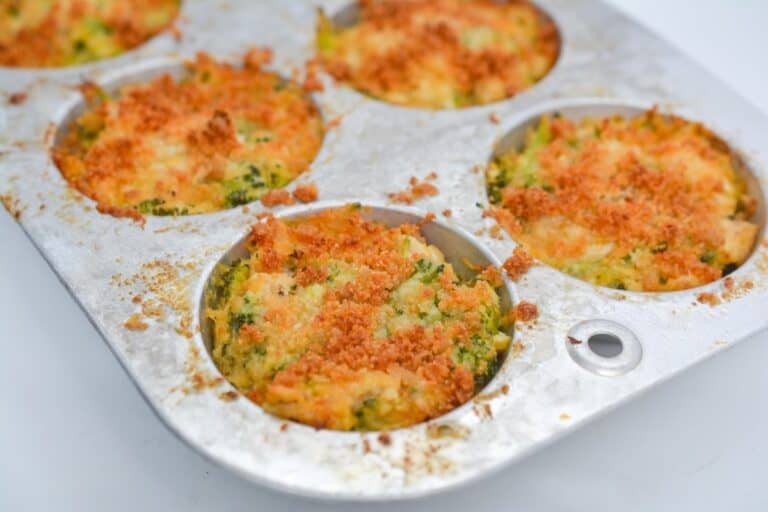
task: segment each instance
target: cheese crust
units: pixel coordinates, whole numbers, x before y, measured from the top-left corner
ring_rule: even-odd
[[[685,289],[707,284],[734,270],[750,255],[759,227],[750,221],[756,206],[737,170],[738,161],[727,145],[701,124],[651,110],[628,120],[622,117],[588,118],[577,122],[561,117],[543,116],[537,126],[528,132],[524,146],[497,156],[487,169],[487,184],[490,201],[495,206],[489,213],[534,257],[566,273],[598,285],[637,291],[667,291]]]
[[[237,206],[259,199],[271,189],[280,188],[308,169],[322,143],[324,132],[322,117],[314,103],[298,85],[262,68],[271,56],[271,51],[255,49],[246,54],[242,68],[219,62],[204,54],[199,54],[195,61],[187,63],[187,75],[178,81],[166,73],[148,83],[124,86],[114,98],[94,86],[87,86],[85,92],[92,106],[74,121],[63,141],[54,150],[54,158],[65,178],[76,188],[97,202],[100,210],[119,215],[178,215],[209,212]]]
[[[178,15],[180,0],[6,0],[0,6],[0,65],[15,67],[56,67],[77,65],[117,55],[138,45],[170,26]]]
[[[321,428],[341,430],[384,430],[408,426],[443,414],[470,399],[495,374],[511,341],[504,330],[499,298],[493,287],[502,285],[498,272],[486,271],[470,282],[461,282],[438,248],[424,242],[417,225],[409,224],[391,228],[361,218],[358,206],[350,205],[295,220],[282,220],[269,216],[254,226],[246,244],[250,255],[231,264],[222,264],[214,271],[207,295],[206,317],[212,322],[212,355],[222,374],[244,394],[272,414]]]
[[[337,80],[350,85],[365,94],[395,104],[436,109],[457,108],[490,103],[510,97],[530,87],[548,73],[559,55],[559,37],[555,24],[528,1],[499,2],[492,0],[359,0],[359,22],[349,27],[337,27],[321,10],[318,23],[317,45],[320,58],[327,71]]]

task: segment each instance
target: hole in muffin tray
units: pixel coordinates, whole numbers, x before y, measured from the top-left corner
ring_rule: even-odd
[[[568,353],[575,362],[583,368],[598,375],[614,377],[626,374],[637,366],[642,358],[642,347],[639,340],[633,332],[622,324],[610,320],[596,319],[582,322],[573,327],[566,335],[565,340]]]
[[[608,333],[598,333],[589,337],[588,342],[589,348],[598,355],[605,358],[610,358],[617,357],[623,350],[622,340],[615,335]]]

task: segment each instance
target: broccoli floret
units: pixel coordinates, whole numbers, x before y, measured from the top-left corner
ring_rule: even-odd
[[[422,283],[428,284],[434,281],[440,273],[442,273],[445,267],[444,264],[436,265],[428,260],[424,259],[421,259],[416,262],[414,274]]]
[[[211,284],[208,295],[206,298],[208,303],[213,307],[218,307],[230,298],[237,287],[250,276],[250,268],[246,262],[239,261],[233,264],[219,264],[214,270],[211,277]]]
[[[164,207],[165,200],[158,198],[148,199],[136,205],[136,209],[143,214],[149,214],[157,216],[171,216],[186,215],[190,212],[187,207],[182,208],[174,207]]]
[[[252,313],[240,312],[230,312],[229,318],[228,322],[233,336],[237,336],[242,326],[248,324],[254,324],[254,317]]]

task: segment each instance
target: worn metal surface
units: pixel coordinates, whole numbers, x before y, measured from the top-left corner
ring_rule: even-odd
[[[187,0],[182,7],[180,43],[167,34],[119,58],[62,70],[0,70],[0,92],[28,92],[27,100],[0,108],[0,192],[5,203],[92,320],[146,398],[169,428],[206,456],[255,481],[292,492],[329,498],[388,499],[420,495],[458,485],[497,469],[696,362],[768,325],[768,246],[760,242],[753,256],[734,274],[730,291],[722,280],[697,289],[670,293],[632,293],[598,288],[541,265],[533,268],[516,286],[517,295],[540,306],[539,322],[518,332],[525,349],[508,359],[483,396],[432,423],[392,432],[388,435],[320,431],[274,418],[246,399],[229,400],[231,385],[221,380],[205,349],[198,322],[199,301],[209,270],[247,231],[261,205],[211,214],[174,218],[148,218],[146,225],[97,213],[91,201],[70,190],[48,157],[55,129],[80,101],[74,86],[85,78],[108,84],[146,77],[148,71],[172,66],[201,48],[223,58],[236,59],[250,44],[269,45],[275,49],[274,69],[286,75],[312,55],[314,11],[318,3],[335,13],[346,2],[282,0],[212,2]],[[386,205],[387,193],[404,189],[410,177],[437,171],[440,195],[416,203],[414,213],[453,211],[445,222],[472,233],[493,225],[480,215],[487,204],[482,174],[471,170],[486,163],[499,139],[538,112],[578,105],[661,105],[662,109],[705,122],[742,153],[763,191],[766,187],[768,121],[734,93],[668,46],[608,7],[583,0],[543,0],[539,3],[558,23],[564,41],[560,60],[550,75],[532,89],[504,102],[457,111],[435,112],[391,106],[326,81],[326,91],[315,96],[327,120],[341,115],[341,124],[329,132],[311,171],[294,183],[316,182],[324,200]],[[643,356],[638,366],[622,375],[607,378],[583,369],[570,357],[565,336],[579,321],[609,319],[629,329],[639,338]],[[502,261],[516,245],[508,237],[498,240],[485,232],[476,239]],[[725,299],[716,307],[696,303],[699,293],[710,292]],[[123,323],[138,313],[147,330],[128,330]],[[498,125],[488,120],[492,112],[502,121]]]

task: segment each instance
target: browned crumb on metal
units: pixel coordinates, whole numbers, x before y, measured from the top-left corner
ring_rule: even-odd
[[[559,417],[560,420],[562,420],[566,421],[571,419],[571,417],[569,414],[565,413],[561,413]]]
[[[489,118],[490,122],[494,124],[498,124],[500,123],[500,119],[496,113],[494,112],[492,112],[489,116]]]
[[[162,319],[165,317],[165,312],[163,304],[157,301],[149,299],[143,302],[141,309],[142,313],[145,317],[151,318]]]
[[[580,340],[572,336],[567,336],[567,339],[570,344],[574,345],[578,345],[583,343],[582,340]]]
[[[138,304],[142,302],[143,298],[139,295],[135,295],[132,299],[132,301],[134,304]]]
[[[19,105],[23,103],[27,100],[28,96],[27,92],[17,92],[9,95],[8,100],[9,105]]]
[[[178,26],[176,22],[175,22],[169,27],[169,31],[172,36],[176,42],[180,42],[181,41],[183,37],[183,33],[179,27]]]
[[[146,322],[143,321],[140,314],[137,313],[130,316],[123,324],[126,329],[134,331],[142,331],[146,330],[149,326]]]
[[[516,281],[525,274],[534,263],[533,259],[522,247],[518,246],[514,250],[512,255],[504,262],[503,267],[509,276],[514,281]]]
[[[716,295],[712,293],[708,292],[705,292],[698,294],[697,299],[698,303],[707,304],[713,306],[720,304],[720,298]]]
[[[371,452],[371,448],[370,443],[368,439],[363,439],[362,441],[362,445],[363,453],[366,454],[370,453]]]
[[[429,223],[436,219],[436,215],[434,213],[430,212],[429,212],[425,215],[423,223]]]
[[[493,412],[491,407],[489,403],[483,403],[477,405],[473,407],[473,411],[479,419],[483,420],[484,419],[489,419],[493,418]]]
[[[317,200],[319,193],[318,187],[314,184],[303,184],[298,186],[297,186],[293,192],[293,197],[303,203],[307,203],[312,202]]]
[[[493,238],[497,240],[504,240],[503,231],[501,228],[497,223],[489,228],[489,235]]]
[[[452,215],[452,210],[450,209],[446,209],[442,211],[442,214],[446,217],[451,217]]]
[[[746,295],[749,291],[753,289],[755,285],[751,280],[746,279],[739,281],[730,276],[729,276],[724,279],[723,284],[724,289],[720,296],[721,300],[724,302],[730,301]]]
[[[387,432],[383,432],[379,434],[377,438],[380,443],[385,446],[390,446],[391,444],[391,437],[389,433]]]
[[[515,305],[514,310],[514,316],[515,320],[523,322],[528,322],[536,320],[538,317],[538,309],[537,305],[526,301],[522,301]]]
[[[475,397],[474,401],[478,403],[491,400],[499,396],[508,394],[509,390],[509,384],[505,384],[491,392],[485,393],[480,394]]]
[[[420,180],[415,177],[411,177],[409,181],[409,187],[405,190],[387,195],[393,202],[407,204],[411,204],[416,201],[425,197],[435,196],[439,194],[439,189],[434,185],[427,181],[434,181],[437,177],[436,172],[431,172],[424,180]]]
[[[220,399],[226,402],[230,402],[235,400],[239,398],[240,394],[233,390],[229,390],[221,393],[218,395]]]
[[[341,125],[341,124],[343,117],[341,116],[336,116],[330,120],[326,125],[326,129],[329,130],[333,129]]]
[[[195,276],[196,267],[194,263],[178,263],[174,264],[163,260],[153,260],[142,265],[140,271],[129,277],[118,275],[113,276],[112,283],[118,286],[133,287],[139,288],[132,293],[139,297],[139,302],[133,299],[135,303],[142,303],[142,313],[145,317],[149,317],[161,319],[165,317],[166,306],[176,315],[179,321],[175,331],[188,338],[192,338],[191,323],[192,325],[191,307],[188,295],[188,288],[191,281]]]
[[[21,215],[23,210],[18,199],[9,194],[4,195],[0,195],[0,201],[8,212],[16,221],[20,220]]]
[[[180,317],[179,324],[175,329],[177,333],[189,339],[193,338],[193,333],[191,330],[192,317],[188,314],[185,314]]]
[[[193,371],[190,373],[191,389],[187,388],[183,389],[187,393],[192,390],[199,392],[205,389],[217,387],[223,383],[224,379],[220,377],[209,376],[199,371]]]
[[[262,204],[267,207],[273,207],[281,205],[291,205],[295,203],[295,200],[289,192],[284,189],[273,189],[266,193],[261,199]]]
[[[289,424],[284,422],[284,423],[281,424],[279,428],[280,432],[284,432],[289,428]]]
[[[461,439],[466,438],[469,434],[469,429],[465,426],[459,424],[445,423],[438,424],[432,423],[427,426],[427,436],[431,439],[446,439],[444,438]]]

